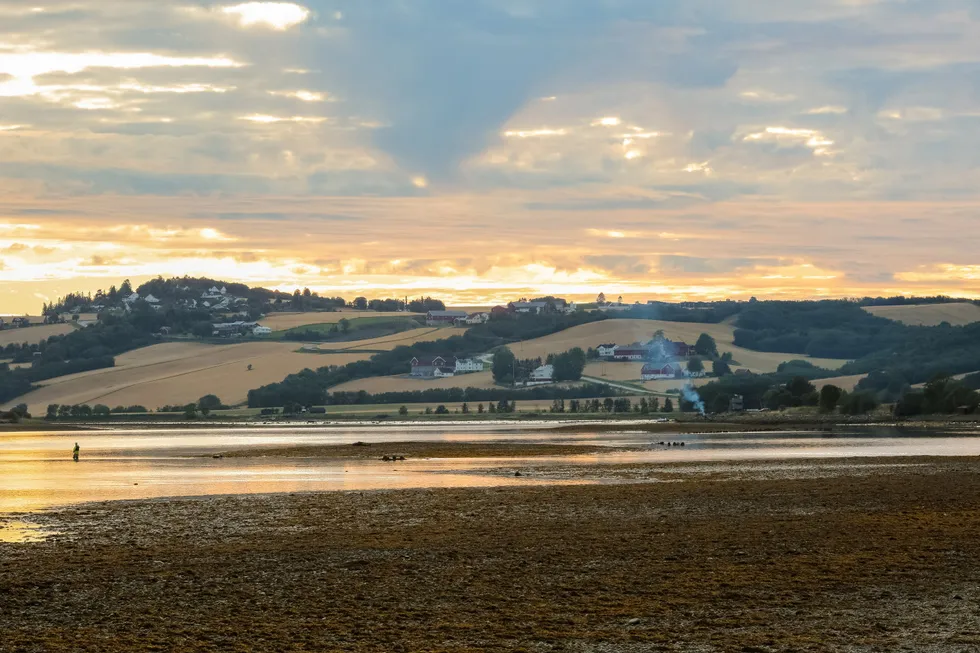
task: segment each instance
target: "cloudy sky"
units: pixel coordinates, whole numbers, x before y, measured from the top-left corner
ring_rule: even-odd
[[[345,297],[436,293],[460,303],[478,304],[522,294],[607,295],[641,299],[852,296],[905,293],[980,296],[980,0],[314,0],[229,4],[184,0],[0,0],[0,313],[36,312],[44,298],[155,275],[205,275],[286,289],[304,286]]]

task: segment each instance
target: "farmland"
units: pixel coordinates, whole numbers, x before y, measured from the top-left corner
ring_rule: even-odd
[[[448,338],[454,335],[462,335],[466,329],[426,327],[372,339],[346,342],[335,342],[319,344],[317,348],[321,351],[389,351],[399,346],[409,346],[416,343],[433,341]]]
[[[912,326],[937,326],[945,322],[953,326],[962,326],[976,322],[980,322],[980,306],[970,303],[955,303],[894,306],[876,306],[866,307],[865,310],[874,315],[903,323]]]
[[[395,317],[409,318],[419,315],[414,313],[396,312],[382,312],[345,310],[334,312],[277,313],[271,314],[259,320],[259,324],[270,328],[274,331],[284,331],[300,327],[324,324],[338,324],[342,319],[353,320],[364,318]]]
[[[538,339],[515,344],[510,347],[518,358],[543,358],[552,353],[560,353],[574,347],[589,348],[605,343],[627,344],[649,340],[657,330],[663,330],[668,339],[694,344],[701,333],[707,333],[715,339],[720,353],[731,352],[739,367],[762,373],[775,371],[780,363],[795,359],[805,359],[818,366],[830,369],[838,369],[848,361],[832,359],[812,359],[801,355],[753,351],[732,345],[735,327],[730,324],[708,324],[622,319],[591,323]],[[610,363],[605,366],[610,379],[629,380],[622,375],[638,380],[642,365],[637,363]]]
[[[370,394],[376,394],[392,392],[419,391],[434,389],[461,388],[491,388],[495,387],[491,371],[445,378],[425,380],[403,376],[375,377],[356,380],[330,388],[331,392],[355,392],[364,391]]]
[[[286,343],[246,343],[230,345],[214,345],[191,343],[167,343],[136,350],[117,357],[115,367],[76,374],[46,381],[39,389],[21,398],[33,412],[43,413],[48,403],[71,404],[142,405],[152,410],[161,406],[190,403],[207,394],[216,394],[229,405],[245,402],[249,390],[262,385],[281,381],[287,375],[309,368],[345,364],[370,357],[369,353],[351,353],[320,355],[296,353],[297,345]]]
[[[35,345],[51,337],[61,335],[65,335],[73,331],[74,327],[70,324],[54,324],[50,325],[33,326],[25,328],[19,328],[7,329],[0,331],[0,347],[4,347],[11,344],[19,345],[25,343],[31,345]]]
[[[774,372],[782,362],[806,357],[798,355],[752,351],[731,345],[735,328],[730,324],[681,323],[643,320],[606,320],[576,327],[541,338],[513,344],[509,346],[518,358],[544,358],[553,353],[561,353],[576,346],[585,349],[605,343],[629,344],[633,342],[649,340],[655,331],[662,329],[667,337],[693,344],[702,333],[707,333],[716,339],[720,352],[731,351],[738,367],[761,373]],[[439,388],[494,387],[490,372],[480,374],[434,380],[424,380],[401,376],[361,379],[333,387],[331,391],[364,391],[372,394],[388,392],[412,391]],[[592,362],[586,368],[584,375],[610,381],[640,381],[643,362]],[[647,389],[660,393],[679,389],[691,381],[667,379],[642,383]],[[839,369],[847,361],[831,359],[805,359],[816,365],[830,369]],[[424,338],[434,340],[454,334],[457,330],[436,330],[442,332],[430,334]],[[358,343],[358,348],[343,351],[354,351],[358,349],[378,349],[385,343]],[[348,343],[332,343],[321,347],[340,347]],[[695,380],[695,386],[708,382],[712,379]]]

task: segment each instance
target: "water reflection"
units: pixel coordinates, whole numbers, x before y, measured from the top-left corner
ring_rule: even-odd
[[[180,496],[347,490],[493,486],[550,482],[527,477],[516,478],[501,474],[474,473],[495,466],[517,469],[533,459],[475,459],[413,460],[392,464],[371,460],[333,460],[290,458],[210,458],[211,454],[229,450],[275,446],[349,444],[355,441],[396,443],[411,441],[494,442],[507,441],[592,444],[610,447],[610,454],[533,458],[534,465],[567,465],[756,460],[881,456],[980,456],[980,437],[937,434],[932,437],[913,436],[896,429],[867,429],[843,434],[765,433],[674,435],[624,431],[618,433],[526,431],[482,425],[439,425],[420,426],[398,425],[337,428],[243,428],[216,430],[119,430],[85,433],[0,433],[0,513],[25,512],[76,502]],[[81,446],[81,462],[71,462],[71,449],[77,440]],[[640,449],[625,453],[611,451],[619,446]],[[658,442],[683,442],[685,446],[660,446]]]
[[[25,521],[9,521],[7,522],[0,522],[0,543],[30,543],[41,542],[50,537],[60,534],[54,531],[47,530],[39,524]]]

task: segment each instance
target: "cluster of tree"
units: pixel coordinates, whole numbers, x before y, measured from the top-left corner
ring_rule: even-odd
[[[673,399],[667,398],[664,403],[662,409],[658,398],[641,398],[639,402],[634,403],[631,399],[623,397],[615,398],[608,397],[602,400],[594,399],[582,401],[578,400],[570,400],[566,406],[565,400],[554,400],[550,412],[555,413],[627,413],[648,414],[661,412],[670,413],[674,411]]]
[[[189,418],[195,418],[199,413],[207,417],[212,411],[219,410],[223,410],[228,408],[216,395],[211,394],[201,397],[196,403],[192,403],[181,405],[167,405],[159,408],[157,412],[164,413],[182,413]]]
[[[492,362],[492,371],[495,382],[502,384],[526,383],[531,377],[532,372],[542,366],[542,358],[528,359],[517,359],[511,350],[506,347],[501,347],[494,352]],[[559,354],[549,354],[545,362],[554,367],[553,381],[557,382],[580,381],[587,361],[586,352],[578,347]]]
[[[467,357],[515,342],[541,337],[583,324],[606,319],[604,314],[579,312],[574,314],[497,316],[485,324],[472,327],[462,334],[431,342],[421,342],[377,354],[367,361],[360,361],[341,366],[328,366],[291,375],[279,383],[272,384],[250,391],[248,401],[249,407],[281,407],[289,400],[306,406],[323,404],[328,389],[352,380],[380,376],[407,374],[411,368],[410,363],[413,358],[437,355]]]
[[[656,320],[691,323],[717,324],[739,313],[745,304],[733,301],[721,302],[688,302],[676,304],[657,302],[646,304],[636,304],[622,314],[623,318]]]
[[[408,307],[410,312],[417,313],[426,313],[430,311],[442,311],[447,309],[443,301],[426,296],[427,297],[421,297],[410,301]]]
[[[363,391],[357,392],[336,392],[326,396],[322,402],[307,403],[306,406],[321,405],[360,405],[437,403],[454,404],[484,402],[498,402],[504,400],[564,400],[611,397],[619,396],[622,392],[608,385],[592,384],[584,384],[576,387],[540,386],[517,390],[500,388],[437,388],[415,391],[369,394]]]
[[[18,423],[23,419],[29,419],[33,416],[30,413],[26,404],[19,404],[8,411],[0,411],[0,423]]]
[[[893,391],[899,383],[914,385],[927,382],[938,375],[971,373],[980,369],[980,322],[958,327],[946,326],[926,327],[901,327],[901,336],[890,340],[883,340],[878,351],[846,364],[840,372],[848,375],[871,374],[875,377],[862,383],[861,388],[881,391],[884,378],[888,379],[886,386]]]
[[[64,404],[49,404],[46,411],[46,419],[50,420],[65,419],[83,419],[120,414],[137,414],[149,412],[146,407],[139,405],[127,406],[119,406],[112,408],[102,404],[91,406],[87,404],[72,405]]]
[[[901,417],[936,414],[972,414],[977,412],[980,407],[980,393],[970,387],[966,383],[958,381],[946,375],[940,375],[929,381],[922,390],[908,390],[895,406],[895,415]]]
[[[860,391],[848,393],[833,385],[825,385],[819,392],[806,376],[788,376],[784,373],[762,374],[728,375],[698,388],[700,396],[709,412],[719,413],[728,412],[733,396],[742,396],[744,408],[751,410],[763,409],[778,410],[791,407],[809,406],[818,407],[824,412],[833,412],[837,410],[844,414],[853,415],[865,414],[876,409],[880,403],[872,392]]]
[[[543,364],[540,358],[534,359],[518,359],[508,347],[501,347],[493,353],[492,368],[493,377],[496,383],[510,385],[528,380],[532,372]]]
[[[890,342],[901,336],[905,327],[895,322],[872,315],[856,303],[842,300],[803,302],[768,301],[751,303],[738,314],[734,340],[735,345],[755,350],[804,354],[816,357],[852,359],[867,355],[881,348],[883,341]]]
[[[942,295],[937,296],[925,297],[914,297],[896,296],[884,298],[880,297],[874,298],[866,297],[857,301],[857,304],[863,307],[870,306],[894,306],[917,305],[954,303],[962,302],[965,300]],[[973,300],[973,303],[980,305],[980,300]]]

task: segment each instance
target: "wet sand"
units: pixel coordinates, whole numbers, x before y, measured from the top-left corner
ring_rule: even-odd
[[[555,444],[516,441],[475,443],[443,441],[404,442],[274,447],[256,447],[226,452],[220,455],[230,458],[305,458],[328,459],[378,459],[384,456],[403,456],[407,458],[480,458],[506,457],[517,458],[547,456],[565,456],[607,453],[629,449],[597,445]]]
[[[39,544],[0,544],[0,651],[749,651],[977,651],[980,639],[980,459],[903,458],[794,462],[816,473],[774,474],[772,463],[730,463],[672,467],[680,476],[659,482],[553,487],[423,490],[225,497],[91,504],[33,517],[65,534]]]

